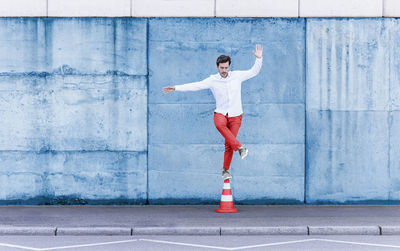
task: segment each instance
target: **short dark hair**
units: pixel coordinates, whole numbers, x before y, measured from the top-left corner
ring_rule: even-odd
[[[216,63],[218,67],[220,63],[224,63],[229,62],[229,66],[231,63],[231,58],[228,56],[224,55],[220,55],[217,59]]]

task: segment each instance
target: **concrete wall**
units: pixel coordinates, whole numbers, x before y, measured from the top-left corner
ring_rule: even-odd
[[[243,201],[269,200],[284,203],[302,202],[304,198],[304,68],[305,45],[304,34],[305,25],[303,19],[151,19],[149,25],[149,195],[150,201],[170,200],[176,198],[188,200],[193,198],[211,202],[220,198],[221,182],[220,174],[223,162],[224,139],[215,128],[213,121],[214,100],[210,91],[164,95],[160,91],[163,86],[169,83],[185,83],[203,79],[215,72],[215,60],[221,54],[230,54],[233,58],[232,69],[249,69],[254,63],[255,58],[251,53],[256,42],[265,45],[263,69],[258,76],[244,83],[243,90],[244,117],[238,138],[252,150],[246,162],[240,162],[235,153],[232,167],[233,187],[237,199]]]
[[[399,200],[399,178],[398,137],[399,125],[398,120],[399,84],[399,46],[398,39],[399,23],[397,19],[307,19],[307,142],[307,187],[306,194],[308,203],[361,201],[388,201]]]
[[[111,1],[105,0],[27,0],[2,0],[0,3],[0,16],[7,17],[17,16],[38,17],[400,17],[400,1],[396,0],[278,0],[187,0],[115,0]]]
[[[223,159],[223,139],[213,125],[214,100],[209,91],[163,95],[161,91],[162,86],[191,82],[202,79],[216,72],[214,59],[222,53],[232,55],[232,69],[249,69],[255,61],[252,52],[256,43],[264,45],[264,60],[261,74],[243,84],[244,119],[238,137],[251,151],[244,162],[235,155],[232,164],[234,198],[237,203],[263,204],[334,203],[383,203],[399,201],[400,180],[397,135],[400,130],[399,95],[399,20],[389,18],[88,18],[0,18],[0,118],[0,186],[0,204],[129,204],[218,203],[222,186],[220,175]]]
[[[14,203],[27,200],[33,203],[65,203],[76,199],[102,203],[103,200],[113,200],[117,203],[119,199],[129,202],[145,202],[147,194],[147,90],[147,19],[108,19],[100,18],[84,19],[70,18],[54,19],[32,18],[2,18],[0,22],[0,59],[0,134],[0,200],[4,203]]]

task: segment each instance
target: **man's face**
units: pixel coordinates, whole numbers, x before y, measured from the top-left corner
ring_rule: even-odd
[[[221,77],[225,78],[227,77],[230,65],[229,62],[224,62],[226,63],[220,63],[217,67],[218,70]]]

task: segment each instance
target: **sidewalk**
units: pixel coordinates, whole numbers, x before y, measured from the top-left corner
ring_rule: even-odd
[[[209,235],[294,234],[305,235],[328,234],[353,234],[384,235],[393,234],[400,235],[400,206],[286,206],[235,206],[240,212],[235,214],[219,214],[215,212],[217,205],[211,206],[4,206],[0,207],[0,235],[124,235],[165,234],[182,235],[186,234]]]

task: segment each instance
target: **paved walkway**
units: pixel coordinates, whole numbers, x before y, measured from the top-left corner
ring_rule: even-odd
[[[362,234],[375,235],[400,234],[400,206],[261,206],[236,206],[240,213],[232,214],[219,214],[214,211],[218,206],[212,206],[6,206],[0,207],[0,235],[18,234],[23,235],[124,235],[159,234],[235,235],[268,234],[298,234],[302,235],[325,234]]]

